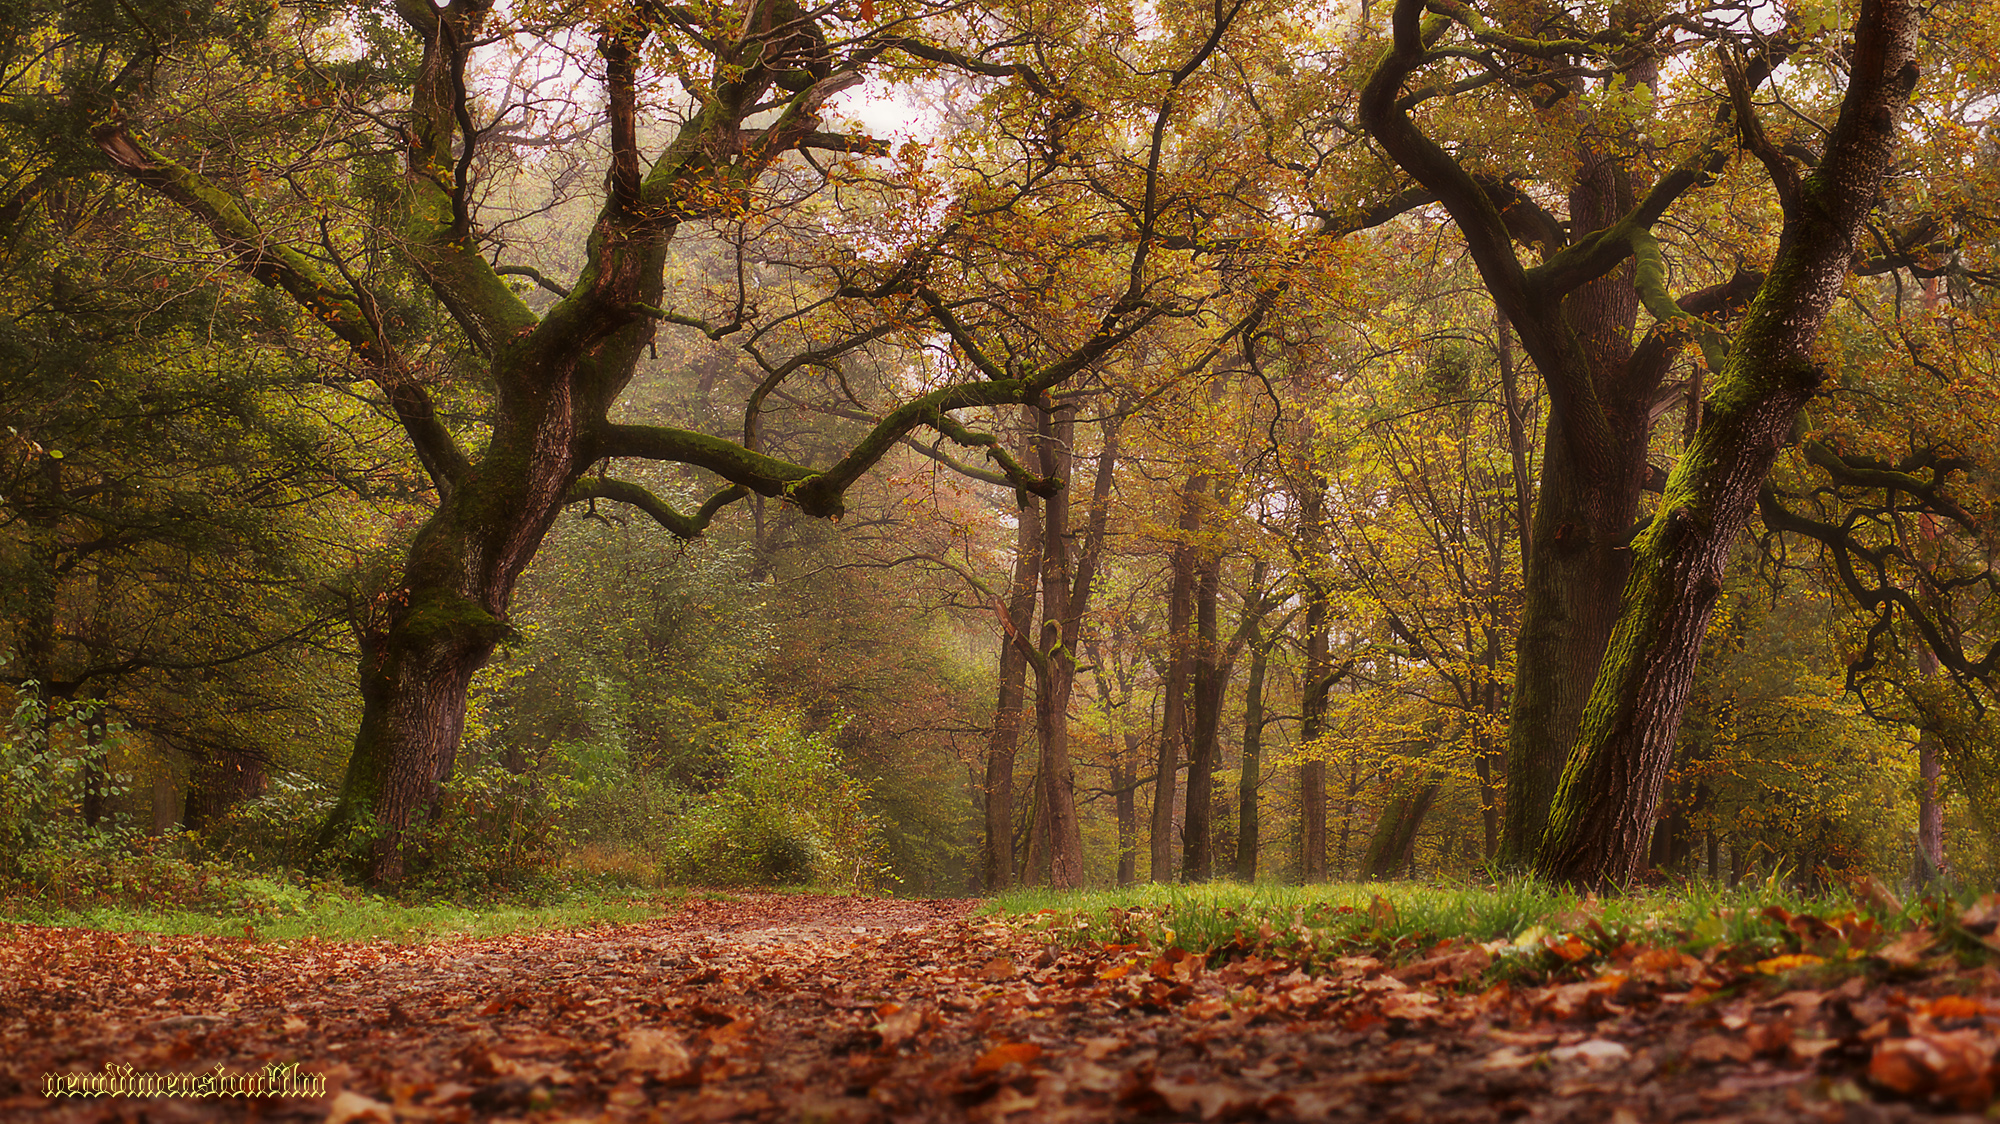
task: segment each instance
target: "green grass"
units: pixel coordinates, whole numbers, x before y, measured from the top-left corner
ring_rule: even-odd
[[[1023,890],[1000,895],[986,910],[1066,942],[1132,943],[1181,949],[1218,958],[1255,947],[1310,962],[1363,953],[1409,959],[1445,941],[1512,941],[1526,958],[1539,955],[1543,935],[1575,933],[1596,953],[1609,953],[1624,945],[1677,945],[1697,952],[1722,943],[1739,956],[1771,956],[1798,948],[1798,937],[1779,920],[1784,914],[1834,917],[1867,912],[1842,891],[1810,900],[1772,883],[1730,891],[1699,885],[1595,899],[1525,880],[1490,886],[1448,886],[1401,883],[1296,885],[1221,883],[1186,886],[1141,885],[1106,891],[1063,892]],[[1909,919],[1908,908],[1901,915],[1880,917],[1877,924],[1890,929]]]
[[[525,905],[411,904],[353,892],[312,894],[296,901],[293,907],[276,912],[232,913],[123,905],[44,910],[18,905],[0,912],[7,920],[114,931],[245,937],[284,942],[308,937],[348,941],[386,940],[407,943],[644,921],[672,911],[687,895],[672,891],[576,893],[549,904]]]

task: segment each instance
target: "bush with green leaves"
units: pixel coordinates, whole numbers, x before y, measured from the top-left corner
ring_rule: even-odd
[[[104,798],[126,792],[126,779],[101,771],[93,778],[87,765],[91,754],[102,754],[107,741],[121,732],[117,724],[104,722],[96,705],[59,700],[44,703],[32,682],[20,689],[14,711],[0,740],[0,873],[18,875],[34,862],[35,853],[97,845],[99,835],[123,835],[125,829],[115,818],[101,827],[84,824],[80,808],[92,784]]]
[[[504,897],[528,901],[549,899],[561,888],[557,873],[566,843],[565,820],[576,804],[575,785],[551,753],[512,769],[496,755],[477,755],[443,784],[444,796],[436,817],[415,834],[414,876],[404,890],[415,897],[465,901]]]
[[[670,881],[685,884],[744,885],[820,885],[859,888],[882,877],[879,824],[866,812],[867,786],[848,775],[835,742],[838,729],[816,733],[805,728],[800,715],[781,711],[767,716],[726,746],[727,773],[712,789],[688,794],[670,829],[663,872]]]

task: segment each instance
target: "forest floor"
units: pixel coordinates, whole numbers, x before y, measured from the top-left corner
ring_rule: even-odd
[[[1490,947],[1460,942],[1396,965],[1350,956],[1311,974],[1251,950],[1210,968],[1197,956],[1103,943],[1068,946],[973,913],[976,903],[774,895],[688,902],[658,920],[588,929],[410,945],[153,936],[0,924],[0,1120],[475,1120],[1042,1121],[1265,1119],[1384,1121],[1879,1121],[1980,1113],[1993,1101],[2000,1030],[2000,972],[1921,960],[1907,936],[1876,968],[1811,987],[1781,973],[1740,972],[1673,948],[1628,949],[1598,967],[1492,983]],[[252,1075],[288,1065],[326,1080],[323,1096],[224,1098],[62,1095],[64,1073]]]

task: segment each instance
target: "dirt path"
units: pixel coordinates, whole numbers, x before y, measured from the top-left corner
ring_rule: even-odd
[[[970,915],[973,904],[766,895],[733,902],[694,902],[658,921],[617,927],[410,946],[156,938],[0,924],[0,1120],[531,1120],[1016,1121],[1233,1118],[1438,1121],[1899,1120],[1919,1115],[1910,1104],[1875,1104],[1861,1081],[1871,1048],[1841,1029],[1870,1015],[1874,995],[1794,992],[1776,1004],[1751,998],[1696,1010],[1619,981],[1534,990],[1441,988],[1469,965],[1454,960],[1392,972],[1363,959],[1316,978],[1256,957],[1211,972],[1197,962],[1118,947],[1062,954]],[[290,1080],[323,1075],[324,1095],[251,1098],[46,1096],[46,1074],[255,1074],[297,1063]]]

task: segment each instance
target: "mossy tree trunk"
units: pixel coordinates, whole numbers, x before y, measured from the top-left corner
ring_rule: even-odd
[[[1643,5],[1613,5],[1603,46],[1583,47],[1589,27],[1563,23],[1566,46],[1538,38],[1559,25],[1528,31],[1496,25],[1472,5],[1451,5],[1428,17],[1424,0],[1397,0],[1391,19],[1392,43],[1360,94],[1360,119],[1387,154],[1451,212],[1495,305],[1543,376],[1549,398],[1540,494],[1527,548],[1524,599],[1511,718],[1504,853],[1517,862],[1536,857],[1551,826],[1548,818],[1573,769],[1572,738],[1593,706],[1612,638],[1632,619],[1637,552],[1627,551],[1639,496],[1652,474],[1645,460],[1652,409],[1672,360],[1689,342],[1698,341],[1710,367],[1719,367],[1727,349],[1719,330],[1698,317],[1739,308],[1763,280],[1748,273],[1676,300],[1666,293],[1664,263],[1651,231],[1673,204],[1726,166],[1733,148],[1721,130],[1642,190],[1614,136],[1598,136],[1573,86],[1542,83],[1550,111],[1580,115],[1579,161],[1564,222],[1511,184],[1463,165],[1413,121],[1410,110],[1446,90],[1417,80],[1419,70],[1466,57],[1467,48],[1517,60],[1583,51],[1633,85],[1652,83],[1658,64],[1645,39],[1659,30]],[[1748,95],[1782,60],[1783,43],[1721,43],[1736,94],[1717,110],[1717,123],[1735,122],[1747,148],[1755,126]],[[1636,309],[1643,304],[1655,326],[1633,343]],[[1540,254],[1532,266],[1519,255],[1517,244]]]
[[[1741,75],[1733,75],[1743,144],[1764,164],[1775,185],[1784,220],[1773,262],[1719,371],[1694,439],[1670,475],[1657,515],[1633,545],[1633,568],[1625,589],[1625,607],[1595,682],[1582,726],[1559,787],[1536,867],[1546,877],[1588,886],[1618,885],[1633,876],[1646,854],[1646,835],[1661,796],[1698,656],[1730,553],[1753,510],[1768,469],[1789,439],[1798,412],[1824,379],[1812,353],[1817,335],[1851,268],[1853,249],[1891,163],[1897,121],[1916,83],[1919,10],[1913,0],[1865,0],[1855,27],[1849,82],[1835,126],[1817,166],[1808,170],[1764,136]],[[1635,245],[1646,265],[1646,244]]]
[[[1372,833],[1362,867],[1364,877],[1371,880],[1393,878],[1411,868],[1417,836],[1440,790],[1440,782],[1425,776],[1400,786],[1383,810]]]

